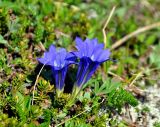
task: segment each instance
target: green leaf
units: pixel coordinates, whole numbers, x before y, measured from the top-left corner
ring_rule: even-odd
[[[113,91],[114,90],[115,90],[121,85],[120,82],[113,82],[112,80],[108,80],[104,83],[106,88],[105,91],[107,93],[109,93]]]
[[[9,43],[4,39],[2,35],[0,33],[0,44],[4,44],[5,45]]]
[[[122,88],[120,88],[115,91],[111,91],[113,92],[109,93],[107,98],[108,104],[109,106],[115,109],[116,108],[119,110],[117,111],[121,111],[121,108],[126,104],[130,104],[132,106],[136,106],[138,105],[138,101],[131,93],[127,91]]]
[[[103,94],[107,94],[117,89],[121,84],[119,82],[115,82],[108,78],[101,86],[98,82],[96,84],[95,82],[95,87],[94,91],[96,95]]]

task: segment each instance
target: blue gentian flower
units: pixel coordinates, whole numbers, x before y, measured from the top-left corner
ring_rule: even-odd
[[[75,42],[76,40],[76,47],[78,51],[72,52],[70,53],[72,54],[80,60],[78,68],[77,76],[77,80],[76,82],[77,86],[81,88],[81,86],[87,82],[88,81],[99,66],[102,63],[110,59],[110,51],[108,49],[104,49],[104,44],[100,44],[97,39],[91,39],[93,40],[87,39],[84,42],[81,38],[77,37],[76,36]]]
[[[51,45],[48,52],[47,51],[44,53],[44,57],[43,58],[39,58],[37,59],[40,63],[51,66],[53,74],[55,80],[56,88],[60,90],[62,90],[64,86],[64,83],[68,67],[70,64],[74,63],[74,61],[71,57],[73,56],[69,54],[68,54],[66,50],[67,49],[61,48],[58,49],[60,50],[55,50],[57,49],[53,46],[55,45]],[[68,58],[72,60],[73,61],[66,60],[66,58]]]

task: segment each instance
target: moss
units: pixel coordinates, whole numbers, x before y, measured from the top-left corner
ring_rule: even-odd
[[[5,9],[0,8],[0,34],[3,35],[7,34],[8,30],[7,21],[7,11],[6,13]]]

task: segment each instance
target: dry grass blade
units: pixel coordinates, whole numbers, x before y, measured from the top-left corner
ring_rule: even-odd
[[[143,71],[142,71],[140,72],[139,72],[129,85],[130,86],[131,86],[135,83],[137,79],[143,76]]]
[[[141,95],[141,97],[144,93],[143,94],[143,90],[142,90],[136,86],[134,85],[133,85],[139,78],[143,76],[144,70],[143,70],[136,75],[136,76],[131,82],[127,87],[126,85],[126,90],[129,91],[130,91],[136,94],[137,95]]]
[[[39,46],[43,52],[46,51],[46,50],[43,44],[41,43],[43,42],[39,42]]]
[[[36,87],[38,80],[39,77],[45,65],[45,63],[41,68],[36,78],[35,84],[34,85],[32,95],[32,106],[34,102],[34,95]]]
[[[107,43],[106,39],[107,41],[106,35],[106,31],[105,30],[113,14],[115,10],[116,6],[114,6],[111,11],[108,18],[107,19],[103,28],[102,31],[104,37],[104,41],[105,49],[107,47]]]
[[[150,25],[148,25],[138,29],[135,31],[127,35],[121,39],[117,41],[111,46],[111,50],[112,50],[117,48],[131,38],[143,32],[156,28],[160,27],[160,22],[155,23]]]
[[[123,78],[116,74],[110,71],[108,71],[108,74],[113,75],[111,76],[117,77],[120,81],[125,82],[125,80]]]

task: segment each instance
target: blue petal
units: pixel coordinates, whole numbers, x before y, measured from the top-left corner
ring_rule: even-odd
[[[69,54],[68,52],[65,59],[67,60],[71,60],[72,61],[76,60],[76,58],[77,58],[73,52],[69,52]]]
[[[98,43],[98,40],[99,39],[95,38],[91,40],[92,43],[95,47]]]
[[[99,48],[97,49],[103,49],[104,48],[104,44],[102,42],[101,44],[97,44],[95,47],[95,49]]]
[[[87,42],[85,39],[86,47],[85,48],[86,52],[87,53],[85,53],[87,57],[90,57],[92,54],[93,53],[95,44],[93,43],[89,40]]]
[[[55,84],[57,89],[62,90],[64,86],[64,83],[67,71],[67,67],[64,67],[64,68],[60,70],[56,70],[52,67],[53,76],[55,79]]]
[[[63,60],[64,60],[67,54],[67,53],[66,49],[62,48],[60,48],[57,53],[59,53],[62,61]]]
[[[93,52],[91,57],[90,57],[92,61],[98,61],[99,56],[100,56],[103,51],[102,49],[96,49],[98,50],[94,50],[94,52]]]
[[[51,45],[49,48],[49,52],[47,52],[48,56],[47,58],[49,61],[48,65],[49,65],[53,66],[55,57],[56,57],[56,49],[54,45]],[[44,55],[44,57],[45,57],[45,56]]]
[[[103,49],[104,45],[105,44],[98,44],[98,40],[96,39],[97,38],[93,39],[89,41],[85,42],[87,43],[87,49],[88,53],[87,56],[90,57],[91,57],[94,52],[95,51],[99,49]]]
[[[44,57],[42,58],[37,58],[38,61],[43,64],[48,65],[49,65],[49,64],[51,60],[51,54],[50,56],[49,52],[44,52]]]
[[[56,51],[56,49],[54,45],[51,45],[49,48],[49,52],[54,54]]]
[[[79,51],[82,50],[83,50],[83,41],[80,37],[76,37],[75,41],[76,43],[76,47]]]
[[[79,51],[76,51],[71,53],[73,54],[77,57],[80,58],[85,57],[81,55],[83,54]]]
[[[77,75],[77,81],[76,82],[78,86],[79,87],[83,85],[85,83],[84,78],[87,72],[89,66],[89,62],[87,58],[83,58],[82,60],[81,58],[79,65]]]
[[[76,82],[78,86],[79,87],[80,87],[88,81],[96,70],[100,64],[99,62],[93,62],[88,58],[84,58],[82,59],[81,59],[79,64],[77,76],[77,81]]]
[[[38,61],[43,64],[46,64],[46,60],[43,58],[37,58]]]
[[[99,62],[103,62],[109,60],[110,55],[110,51],[106,49],[107,50],[103,50],[103,51],[99,57],[98,57],[97,61]]]
[[[70,53],[67,53],[65,60],[67,60],[69,65],[72,64],[77,64],[78,60],[77,61],[77,56],[72,52],[68,52]]]
[[[89,72],[86,76],[85,83],[89,80],[94,73],[96,71],[100,64],[99,62],[93,62],[95,63],[91,63],[90,66]]]
[[[53,63],[54,67],[64,68],[62,67],[64,67],[66,62],[65,58],[67,54],[66,50],[64,48],[60,48],[57,52],[54,60],[54,65]]]
[[[89,57],[89,51],[92,50],[93,44],[92,46],[91,40],[87,38],[84,42],[82,53],[84,57],[85,56]]]
[[[53,60],[55,57],[56,50],[54,46],[55,45],[51,45],[49,48],[49,51],[47,52],[48,51],[44,52],[44,54],[43,58],[39,58],[37,59],[40,63],[48,65],[52,65],[53,64]]]
[[[76,47],[78,50],[79,51],[74,53],[77,57],[81,58],[84,57],[88,57],[90,58],[94,56],[95,55],[99,55],[100,52],[99,51],[103,50],[104,46],[104,44],[100,43],[102,44],[99,44],[97,39],[96,38],[91,40],[87,38],[83,43],[83,40],[81,38],[77,37],[76,38],[75,42],[76,40]],[[98,53],[96,53],[97,51],[98,49]]]

